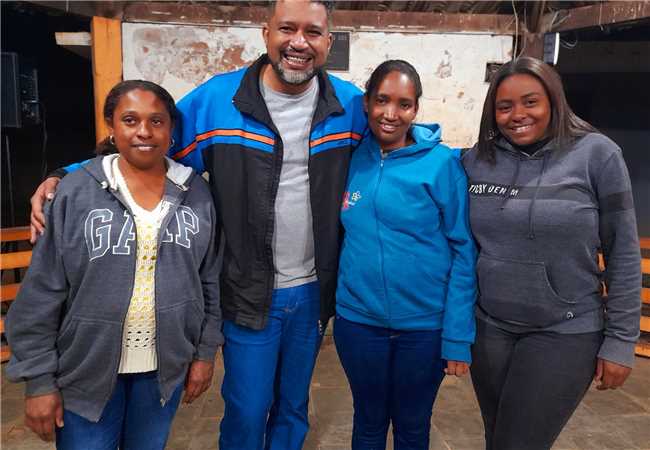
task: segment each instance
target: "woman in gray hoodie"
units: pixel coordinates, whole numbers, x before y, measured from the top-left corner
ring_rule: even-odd
[[[47,207],[47,227],[34,248],[32,261],[17,299],[8,313],[7,333],[13,354],[6,372],[9,379],[26,382],[25,424],[46,441],[55,438],[58,450],[133,449],[163,450],[184,387],[186,403],[192,401],[210,386],[215,353],[223,341],[219,306],[216,213],[207,183],[192,171],[165,157],[171,138],[176,111],[172,97],[161,86],[145,81],[124,81],[113,88],[105,101],[104,116],[111,135],[101,146],[100,153],[111,153],[85,162],[62,180],[56,196]]]
[[[486,448],[493,450],[549,449],[585,394],[593,378],[601,389],[615,388],[623,384],[633,365],[635,344],[639,331],[641,273],[639,244],[629,176],[620,147],[570,111],[559,75],[549,66],[534,58],[518,58],[503,66],[492,79],[484,106],[478,144],[462,157],[469,180],[471,226],[480,250],[477,268],[480,294],[477,309],[477,333],[471,373],[485,425]],[[599,251],[603,254],[606,270],[601,272],[598,262]]]

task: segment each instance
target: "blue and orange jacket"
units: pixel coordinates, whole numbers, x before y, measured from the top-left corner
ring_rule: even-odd
[[[342,249],[337,294],[337,313],[353,322],[399,330],[442,330],[442,358],[449,360],[470,362],[470,348],[475,336],[474,307],[476,296],[476,277],[475,272],[476,250],[469,226],[467,180],[457,154],[440,142],[440,128],[436,125],[426,126],[416,125],[411,128],[414,144],[395,150],[382,159],[378,143],[369,132],[353,155],[341,215],[345,235]]]
[[[225,237],[223,270],[221,276],[222,305],[224,318],[246,327],[260,329],[265,327],[271,302],[275,273],[272,251],[272,240],[275,216],[274,205],[282,166],[283,144],[259,90],[260,72],[269,59],[264,55],[248,68],[215,76],[191,92],[177,104],[181,118],[175,129],[175,146],[169,156],[201,173],[207,170],[211,188],[219,213],[219,224]],[[333,315],[340,242],[339,215],[351,153],[360,140],[367,125],[360,90],[350,83],[322,72],[318,74],[319,97],[312,123],[310,138],[309,174],[314,237],[316,270],[321,289],[321,319],[323,323]]]

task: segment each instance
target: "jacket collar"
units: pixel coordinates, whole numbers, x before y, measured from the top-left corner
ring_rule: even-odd
[[[441,139],[442,134],[440,125],[435,123],[429,124],[416,124],[414,123],[409,130],[410,135],[414,141],[412,144],[392,151],[385,156],[383,159],[407,157],[411,155],[425,151],[431,151],[441,143]],[[373,158],[381,159],[381,148],[379,143],[368,127],[367,133],[364,137],[369,144],[367,148]]]
[[[114,193],[117,189],[117,184],[113,175],[111,167],[111,161],[119,155],[111,153],[110,155],[100,156],[94,158],[83,163],[82,167],[100,184],[103,189],[109,189]],[[170,188],[165,191],[171,191],[186,192],[196,174],[192,169],[184,166],[166,157],[167,167],[167,184]],[[171,189],[172,185],[176,189]]]
[[[271,63],[267,54],[264,54],[246,69],[243,78],[237,91],[233,98],[233,102],[238,109],[243,113],[250,115],[257,120],[270,128],[277,134],[279,134],[270,116],[268,109],[260,91],[259,85],[261,72],[264,66]],[[317,74],[319,85],[319,96],[316,108],[312,122],[312,126],[322,121],[331,114],[342,114],[344,110],[337,97],[328,75],[324,70],[320,70]]]

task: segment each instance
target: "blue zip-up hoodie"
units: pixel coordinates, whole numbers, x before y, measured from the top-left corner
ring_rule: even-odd
[[[470,230],[468,216],[467,181],[457,153],[440,143],[442,129],[437,125],[413,125],[411,132],[414,144],[391,152],[382,160],[379,144],[369,132],[353,155],[341,215],[345,233],[339,269],[337,293],[337,313],[349,321],[400,330],[442,330],[442,357],[447,360],[471,362],[470,347],[475,337],[474,305],[476,297],[476,281],[475,270],[476,250]]]

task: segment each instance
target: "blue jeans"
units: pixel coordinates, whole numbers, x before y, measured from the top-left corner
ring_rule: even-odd
[[[183,385],[179,385],[172,397],[163,407],[161,404],[157,372],[119,375],[112,395],[105,407],[99,421],[94,423],[68,410],[64,410],[64,427],[56,430],[56,445],[58,450],[116,450],[118,446],[122,450],[160,450],[164,449],[169,433],[172,421],[178,407],[182,391]]]
[[[438,389],[443,378],[445,362],[441,358],[441,330],[431,331],[402,331],[365,325],[349,321],[337,315],[334,327],[334,338],[338,354],[350,384],[354,403],[354,417],[352,443],[352,450],[382,450],[386,448],[386,441],[389,425],[392,420],[395,450],[425,450],[429,448],[429,437],[432,408]]]
[[[308,406],[310,382],[322,338],[318,324],[320,313],[320,294],[318,282],[295,287],[275,290],[266,328],[262,330],[253,330],[225,320],[223,330],[225,341],[223,352],[225,373],[222,388],[225,410],[222,422],[219,446],[220,450],[300,450],[308,430]]]

